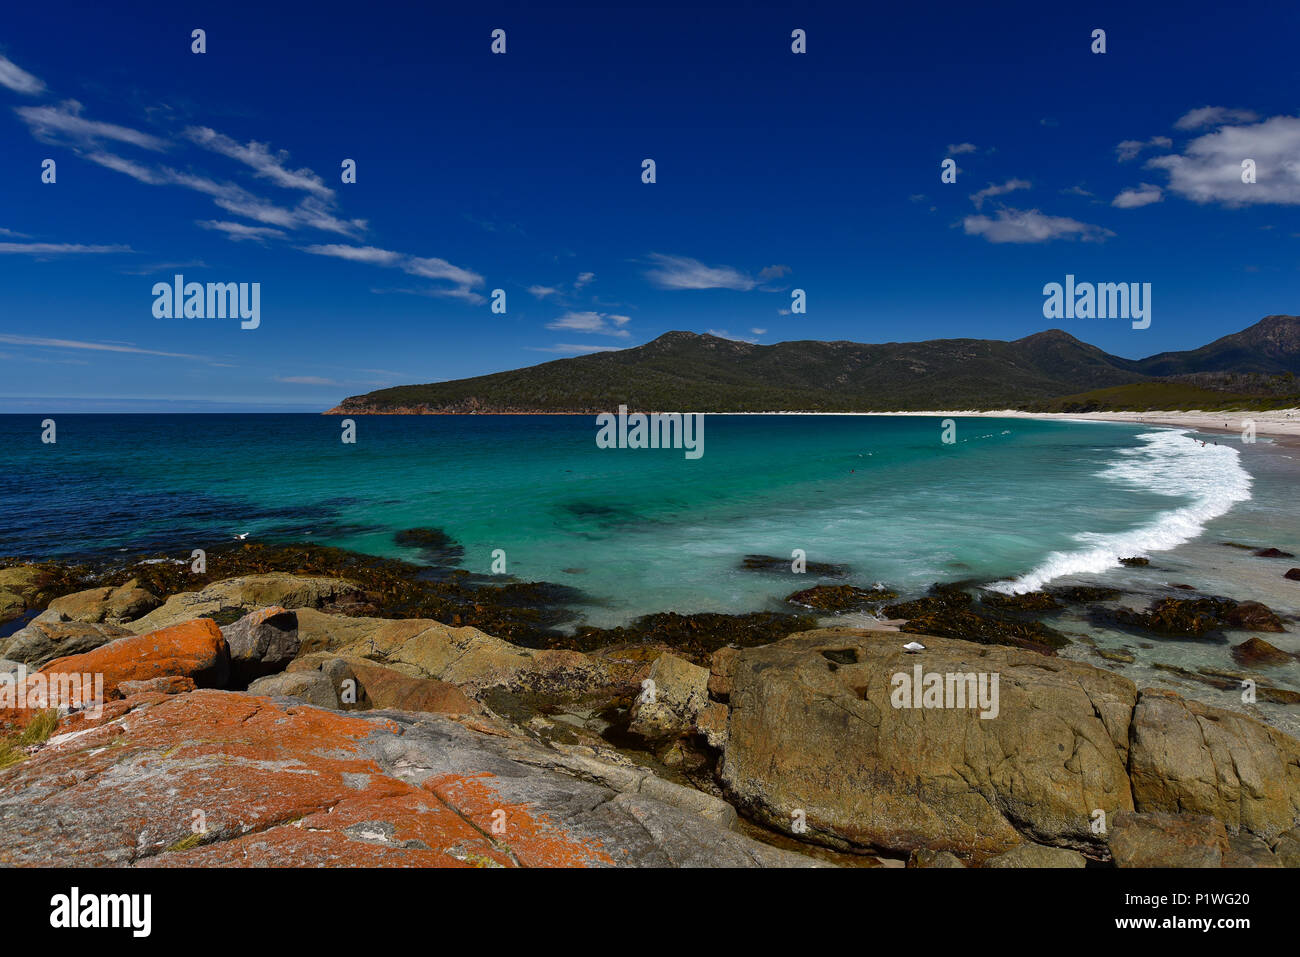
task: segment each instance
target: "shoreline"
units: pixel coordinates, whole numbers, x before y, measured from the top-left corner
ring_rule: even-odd
[[[1043,413],[1014,410],[977,411],[873,412],[852,414],[880,416],[919,416],[1017,418],[1051,421],[1104,422],[1149,425],[1188,429],[1209,433],[1241,435],[1246,421],[1254,421],[1256,435],[1272,437],[1278,445],[1300,449],[1300,408],[1248,412],[1162,411],[1140,412],[1105,412]]]

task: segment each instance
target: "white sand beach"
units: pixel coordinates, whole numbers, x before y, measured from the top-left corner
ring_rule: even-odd
[[[1211,432],[1242,433],[1249,421],[1254,423],[1256,434],[1290,438],[1300,440],[1300,408],[1258,411],[1210,412],[1202,411],[1099,412],[1079,413],[1034,413],[1015,410],[981,411],[967,411],[955,410],[944,411],[873,413],[867,414],[914,416],[975,416],[999,418],[1025,418],[1070,421],[1101,421],[1145,423],[1154,425],[1182,427]]]

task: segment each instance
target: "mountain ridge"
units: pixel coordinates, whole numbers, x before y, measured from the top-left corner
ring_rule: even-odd
[[[629,349],[552,360],[529,367],[456,380],[388,388],[348,398],[325,414],[595,413],[614,409],[734,412],[807,411],[915,411],[940,408],[998,409],[1042,407],[1062,398],[1086,405],[1090,394],[1136,384],[1178,385],[1176,394],[1188,402],[1200,393],[1236,399],[1289,395],[1300,366],[1300,317],[1273,314],[1245,329],[1185,352],[1167,352],[1136,360],[1114,356],[1058,328],[1049,329],[1014,340],[961,338],[872,344],[841,340],[794,340],[764,345],[675,329]]]

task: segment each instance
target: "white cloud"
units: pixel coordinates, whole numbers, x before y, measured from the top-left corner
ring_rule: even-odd
[[[1182,130],[1193,130],[1230,123],[1252,123],[1258,120],[1258,114],[1250,110],[1234,109],[1222,107],[1206,106],[1201,108],[1191,110],[1174,123],[1175,128]]]
[[[82,145],[96,145],[102,140],[112,140],[155,151],[164,151],[167,145],[165,141],[155,136],[115,124],[89,120],[81,116],[82,105],[74,100],[67,100],[57,106],[27,107],[16,108],[15,112],[22,118],[36,138],[48,143],[68,139]]]
[[[956,144],[949,144],[947,148],[947,155],[952,156],[976,152],[978,148],[973,144],[966,142]]]
[[[1151,148],[1169,149],[1173,146],[1173,142],[1170,138],[1163,136],[1155,136],[1146,141],[1130,140],[1123,141],[1116,146],[1117,159],[1121,162],[1127,162],[1137,157],[1144,149]]]
[[[995,219],[982,215],[965,217],[963,224],[966,234],[980,236],[993,243],[1038,243],[1061,239],[1081,239],[1085,241],[1100,241],[1115,234],[1101,227],[1080,222],[1069,218],[1046,215],[1037,210],[1026,211],[1006,208],[999,210]]]
[[[746,291],[751,290],[758,285],[756,280],[729,266],[710,267],[692,258],[652,254],[651,258],[658,267],[646,273],[647,278],[660,287],[667,289],[710,289],[719,288]]]
[[[22,69],[5,57],[0,56],[0,84],[16,92],[27,94],[37,94],[45,90],[45,84],[38,78]]]
[[[0,254],[25,254],[43,256],[69,254],[98,254],[132,252],[131,247],[124,245],[90,245],[59,243],[0,243]]]
[[[1136,208],[1160,202],[1163,198],[1163,193],[1160,187],[1144,183],[1138,187],[1126,189],[1120,192],[1114,199],[1111,205],[1117,208]]]
[[[484,281],[483,277],[468,270],[456,266],[443,259],[435,257],[424,258],[418,257],[407,257],[401,265],[402,269],[410,274],[430,279],[451,281],[462,287],[481,285]]]
[[[1146,167],[1165,170],[1169,177],[1168,190],[1198,203],[1219,203],[1232,207],[1254,204],[1300,205],[1300,117],[1276,116],[1253,125],[1227,126],[1192,140],[1181,153],[1147,160]],[[1255,160],[1257,181],[1252,184],[1242,183],[1242,162],[1247,159]]]
[[[283,238],[287,235],[283,231],[269,227],[257,227],[235,222],[208,220],[210,221],[195,221],[201,228],[223,232],[233,241],[254,240],[262,243],[269,238]]]
[[[339,244],[302,246],[303,252],[385,267],[396,267],[409,274],[428,279],[450,281],[456,285],[451,289],[439,288],[417,291],[423,294],[462,299],[474,303],[484,302],[482,295],[474,292],[472,288],[482,285],[484,280],[481,275],[454,265],[443,259],[434,257],[417,257],[369,246],[362,247]]]
[[[733,341],[743,342],[751,344],[757,344],[756,340],[742,336],[731,335],[726,329],[714,329],[710,328],[705,332],[709,335]]]
[[[981,209],[985,199],[1010,193],[1019,190],[1031,188],[1031,182],[1024,180],[1013,178],[1000,185],[990,184],[984,189],[978,191],[970,196],[977,210]]]
[[[215,205],[229,213],[282,229],[314,228],[351,237],[366,229],[367,221],[359,219],[344,221],[335,216],[324,201],[314,196],[305,197],[293,208],[281,207],[252,193],[235,183],[218,181],[203,175],[177,171],[168,167],[150,168],[117,155],[98,150],[85,157],[93,162],[151,185],[173,185],[192,190],[211,197]]]
[[[766,334],[767,329],[763,328],[751,328],[750,332],[756,336],[760,336]]]
[[[287,168],[288,154],[285,150],[272,155],[268,144],[252,141],[242,145],[233,139],[208,127],[190,127],[185,130],[185,136],[197,144],[245,164],[254,170],[257,176],[265,178],[284,188],[304,190],[325,197],[332,197],[335,193],[326,186],[319,175],[307,168],[292,170]]]
[[[128,344],[104,343],[0,334],[0,343],[40,347],[102,351],[188,359],[201,359],[201,356],[144,349]]]
[[[558,344],[550,347],[524,347],[530,351],[546,352],[570,354],[579,354],[603,352],[619,351],[621,347],[610,346],[567,344]]]
[[[582,272],[577,277],[574,283],[574,289],[579,290],[594,280],[595,276],[594,272]]]
[[[117,155],[101,151],[97,151],[86,155],[85,158],[97,164],[132,177],[138,181],[152,185],[161,185],[167,182],[166,178],[152,169]]]
[[[584,312],[570,312],[547,324],[546,328],[554,330],[566,330],[625,338],[631,335],[624,327],[630,320],[630,316],[612,315],[591,311]]]
[[[540,299],[544,299],[550,296],[558,295],[559,291],[556,287],[550,287],[538,285],[529,286],[527,291],[536,298]]]
[[[340,383],[327,378],[312,376],[275,376],[274,379],[279,382],[293,384],[324,386],[340,386]]]

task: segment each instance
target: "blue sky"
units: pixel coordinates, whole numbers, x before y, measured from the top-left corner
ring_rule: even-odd
[[[1235,13],[1218,4],[1074,5],[782,5],[633,7],[476,5],[466,14],[424,4],[125,4],[9,6],[0,41],[0,411],[317,409],[382,386],[477,375],[600,349],[633,347],[675,328],[768,342],[806,338],[893,341],[945,337],[1018,338],[1054,324],[1113,353],[1133,357],[1197,346],[1277,312],[1300,313],[1300,57],[1300,6],[1263,3]],[[1134,331],[1125,320],[1044,320],[1042,287],[1070,273],[1085,281],[1152,283],[1152,326]],[[154,318],[152,286],[180,272],[188,281],[261,283],[261,327],[242,331],[237,320]],[[788,314],[793,288],[807,290],[807,315]],[[1241,158],[1257,160],[1258,183],[1239,183]],[[490,53],[492,29],[506,30],[507,54]],[[791,53],[792,29],[807,30],[807,54]],[[957,183],[939,181],[944,158],[958,161]],[[343,159],[357,160],[357,183],[340,182]],[[191,53],[192,29],[206,30],[207,53]],[[656,160],[657,183],[641,182],[642,159]],[[489,296],[505,289],[507,314],[492,314]],[[1091,53],[1093,29],[1106,30],[1107,53]],[[57,182],[40,182],[44,159],[56,160]]]

